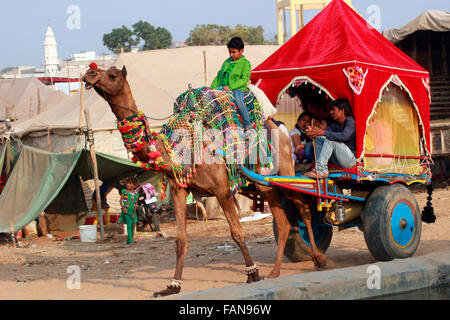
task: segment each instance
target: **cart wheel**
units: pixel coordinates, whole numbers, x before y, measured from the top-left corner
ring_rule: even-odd
[[[388,261],[397,258],[407,258],[413,256],[419,244],[421,235],[422,223],[418,204],[414,196],[405,186],[398,184],[378,187],[370,196],[361,215],[363,223],[364,237],[368,248],[372,255],[379,261]]]
[[[290,200],[283,200],[282,205],[291,227],[286,244],[284,254],[291,262],[310,261],[311,259],[310,242],[306,227],[303,222],[297,208],[295,206]],[[325,253],[331,242],[333,230],[332,227],[323,223],[323,214],[319,212],[313,214],[312,225],[315,241],[318,249]],[[273,222],[273,228],[275,239],[278,243],[278,237],[275,220]]]

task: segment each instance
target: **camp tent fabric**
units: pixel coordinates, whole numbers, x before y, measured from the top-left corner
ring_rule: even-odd
[[[37,116],[12,126],[11,134],[18,138],[34,132],[42,132],[45,136],[49,130],[63,135],[70,134],[74,134],[74,130],[79,127],[80,111],[80,92],[69,99],[69,100],[55,106],[49,110]],[[89,110],[92,124],[95,131],[99,131],[115,129],[115,118],[108,104],[102,99],[98,95],[94,90],[86,91],[84,100],[85,108]],[[86,126],[83,113],[82,123],[82,127]]]
[[[121,177],[144,172],[144,170],[139,167],[134,163],[127,159],[124,159],[98,152],[96,154],[99,178],[104,182],[108,184],[116,184]],[[86,181],[94,178],[91,158],[89,153],[86,150],[82,155],[79,163],[75,171]]]
[[[18,231],[37,217],[51,202],[65,184],[77,162],[81,152],[70,154],[59,154],[59,155],[43,152],[33,148],[24,146],[17,162],[0,197],[0,232],[10,232],[10,225],[9,221],[12,220],[14,227],[14,231]]]
[[[200,46],[146,51],[135,53],[125,53],[120,55],[114,64],[119,68],[126,66],[128,73],[127,78],[137,105],[149,118],[149,125],[155,128],[161,127],[172,113],[175,100],[180,94],[188,89],[190,83],[194,88],[205,86],[204,65],[204,59],[203,50],[206,54],[208,86],[211,84],[222,64],[228,57],[228,51],[226,46]],[[50,110],[12,127],[11,134],[19,138],[33,133],[47,135],[47,130],[62,135],[73,134],[73,131],[79,127],[80,99],[80,94],[76,94],[68,100],[56,105]],[[116,130],[116,120],[108,104],[93,90],[85,92],[84,107],[90,111],[92,126],[95,132],[110,130]],[[255,67],[276,50],[279,46],[268,45],[270,46],[246,46],[245,51],[246,56]],[[82,126],[86,123],[83,117]]]
[[[70,97],[60,91],[57,91],[43,84],[37,78],[24,78],[22,79],[4,79],[0,80],[0,118],[3,119],[6,117],[6,110],[7,108],[11,117],[16,116],[19,122],[25,120],[36,115],[38,111],[38,101],[40,98],[40,111],[43,112],[54,106],[65,101]],[[39,99],[38,96],[38,89],[39,91]]]
[[[333,0],[328,6],[284,45],[267,59],[253,70],[251,78],[253,83],[258,85],[266,94],[274,105],[286,90],[297,80],[306,80],[326,92],[332,99],[347,98],[351,103],[356,122],[357,144],[357,157],[362,159],[364,152],[364,140],[367,124],[384,89],[389,83],[394,82],[407,91],[414,103],[418,113],[424,146],[429,156],[430,136],[430,118],[429,73],[397,48],[375,29],[371,28],[365,20],[341,0]]]
[[[9,141],[7,141],[5,145],[4,145],[2,149],[2,153],[0,157],[0,179],[4,177],[8,177],[11,173],[19,157],[20,153],[20,152],[10,145]]]
[[[383,31],[383,35],[393,43],[395,44],[403,40],[409,35],[414,33],[417,31],[425,31],[446,32],[450,31],[450,13],[442,11],[436,10],[428,10],[421,15],[404,26],[400,28],[394,28]]]
[[[13,221],[15,231],[19,230],[40,215],[47,207],[51,206],[52,212],[56,212],[54,201],[57,197],[62,201],[70,199],[71,195],[59,195],[62,189],[70,190],[73,186],[67,186],[66,183],[70,177],[79,176],[86,180],[94,178],[91,163],[90,152],[86,150],[63,154],[53,154],[27,146],[19,145],[20,152],[14,150],[11,154],[18,157],[17,162],[12,164],[12,170],[4,190],[0,195],[0,232],[10,232],[9,220]],[[131,175],[144,176],[140,180],[143,184],[150,179],[154,179],[155,174],[146,172],[127,159],[123,159],[100,153],[96,153],[99,179],[109,184],[118,183],[119,179]],[[5,151],[0,158],[0,164],[8,161]],[[78,208],[84,212],[85,206],[79,204]],[[15,150],[11,144],[10,149]]]

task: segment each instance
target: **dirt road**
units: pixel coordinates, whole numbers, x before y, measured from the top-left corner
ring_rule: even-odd
[[[90,244],[82,243],[78,240],[57,242],[46,238],[34,239],[32,247],[19,249],[11,248],[4,244],[0,245],[0,299],[151,299],[154,291],[164,289],[173,274],[175,263],[174,238],[176,234],[176,223],[172,221],[161,225],[162,230],[168,238],[157,238],[154,233],[141,233],[136,236],[137,243],[130,247],[126,247],[124,238],[119,236],[101,243]],[[188,220],[189,249],[183,275],[183,292],[196,291],[209,288],[239,285],[245,281],[243,258],[231,239],[226,221],[220,220],[206,222]],[[367,264],[375,262],[365,245],[363,234],[356,227],[339,232],[335,230],[330,248],[327,252],[328,262],[327,269],[338,268]],[[435,224],[423,224],[422,237],[416,256],[450,249],[450,216],[448,207],[450,202],[450,189],[437,189],[432,197],[437,219]],[[262,275],[268,274],[274,261],[276,250],[272,229],[272,220],[271,216],[262,220],[243,223],[250,252]],[[312,262],[291,263],[285,257],[281,276],[313,271],[314,267]],[[79,266],[81,273],[81,289],[67,289],[67,280],[71,274],[67,273],[69,266]],[[416,192],[416,197],[421,208],[426,204],[426,193]]]

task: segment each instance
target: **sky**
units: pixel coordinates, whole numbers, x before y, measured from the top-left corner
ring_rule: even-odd
[[[148,21],[155,27],[160,26],[170,30],[174,41],[185,41],[189,36],[189,31],[199,24],[214,24],[234,26],[240,24],[255,27],[261,25],[264,29],[267,38],[273,39],[277,29],[275,0],[110,0],[16,0],[12,1],[0,1],[0,70],[6,67],[23,65],[43,67],[43,43],[47,26],[51,25],[57,41],[59,59],[69,59],[71,54],[83,51],[95,51],[100,54],[109,52],[102,42],[103,34],[123,25],[129,27],[140,20]],[[380,7],[380,25],[382,30],[403,26],[426,10],[432,9],[450,12],[450,0],[353,0],[353,5],[366,20],[372,15],[368,8],[374,5]],[[317,11],[311,11],[305,15],[306,23],[313,18]]]

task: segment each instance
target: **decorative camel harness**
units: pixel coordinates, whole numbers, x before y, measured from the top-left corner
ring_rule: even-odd
[[[242,127],[242,119],[237,112],[233,94],[204,87],[196,90],[190,89],[178,97],[175,103],[173,115],[159,133],[151,129],[146,117],[142,111],[117,123],[118,128],[121,133],[127,151],[131,153],[142,151],[145,146],[149,145],[148,163],[140,162],[134,156],[132,161],[145,170],[159,172],[167,166],[161,156],[163,151],[158,148],[158,137],[162,141],[165,149],[172,163],[172,169],[176,182],[180,187],[185,188],[196,171],[195,165],[190,160],[184,163],[179,159],[184,157],[175,151],[183,139],[188,139],[191,154],[197,153],[202,159],[197,165],[201,165],[205,151],[209,145],[214,145],[215,150],[222,154],[222,160],[226,162],[226,166],[229,176],[230,190],[234,195],[239,188],[246,186],[248,182],[240,175],[237,162],[227,161],[229,156],[241,159],[246,159],[246,166],[253,170],[256,164],[248,162],[250,151],[261,150],[269,157],[269,161],[261,165],[267,168],[272,168],[272,146],[263,133],[264,116],[262,108],[252,93],[248,93],[244,99],[249,109],[250,119],[254,125],[256,139],[251,142],[237,137],[238,128]],[[167,181],[161,173],[161,184],[162,194],[165,199],[167,186]],[[205,124],[220,135],[220,139],[209,136]],[[184,133],[177,136],[177,131]],[[205,137],[210,141],[205,142]]]

